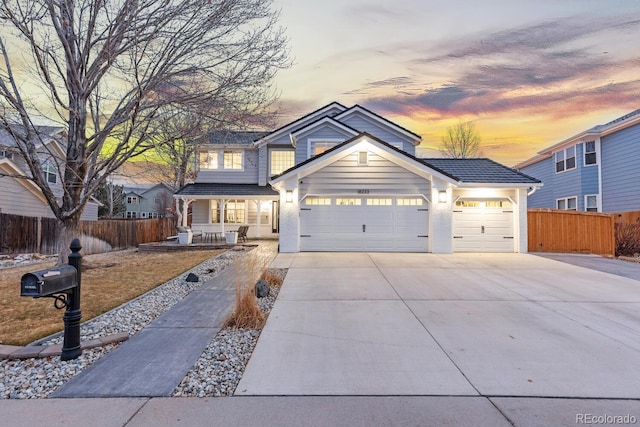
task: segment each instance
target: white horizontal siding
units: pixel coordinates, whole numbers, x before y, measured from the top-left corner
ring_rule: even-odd
[[[358,190],[368,190],[370,194],[429,194],[430,188],[430,182],[383,158],[369,151],[369,164],[365,166],[357,166],[358,153],[354,152],[315,173],[310,175],[303,179],[300,185],[301,194],[357,194]]]
[[[259,161],[258,154],[258,150],[244,150],[244,166],[243,170],[228,170],[222,169],[222,165],[220,161],[220,168],[215,170],[200,169],[195,182],[201,182],[251,184],[258,184],[258,179]]]

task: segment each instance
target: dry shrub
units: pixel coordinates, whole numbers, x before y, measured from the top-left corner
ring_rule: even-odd
[[[616,256],[634,256],[640,252],[640,222],[634,223],[619,223],[615,224]]]
[[[260,278],[262,280],[266,281],[269,285],[271,287],[279,287],[281,286],[283,281],[281,276],[278,274],[270,270],[265,270],[262,274]]]
[[[238,272],[236,283],[236,300],[235,309],[231,315],[226,319],[224,326],[229,327],[256,329],[260,329],[264,324],[265,318],[258,304],[255,289],[255,282],[259,275],[258,272],[264,268],[264,260],[257,257],[251,253],[246,256],[246,260]]]

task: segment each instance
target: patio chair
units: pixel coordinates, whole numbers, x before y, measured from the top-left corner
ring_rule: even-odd
[[[242,241],[246,242],[247,240],[247,232],[249,228],[249,226],[240,226],[238,230],[237,229],[238,235],[238,241],[242,240]]]

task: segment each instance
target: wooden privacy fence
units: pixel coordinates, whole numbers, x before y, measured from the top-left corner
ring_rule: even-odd
[[[601,213],[539,209],[528,209],[528,251],[534,252],[581,253],[589,253],[607,256],[614,256],[616,247],[614,235],[614,215]]]
[[[80,233],[100,239],[110,244],[113,249],[122,249],[130,247],[135,247],[139,244],[166,240],[170,236],[175,234],[175,218],[160,218],[156,219],[121,220],[115,219],[92,221],[80,221]],[[53,254],[57,252],[57,235],[56,220],[52,218],[18,216],[19,215],[0,214],[0,253],[13,253],[36,252],[44,254]]]

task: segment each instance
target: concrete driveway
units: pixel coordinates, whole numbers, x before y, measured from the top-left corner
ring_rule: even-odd
[[[302,253],[278,255],[272,266],[290,268],[284,285],[235,395],[419,395],[521,397],[640,398],[640,282],[630,279],[527,254],[481,254]]]

